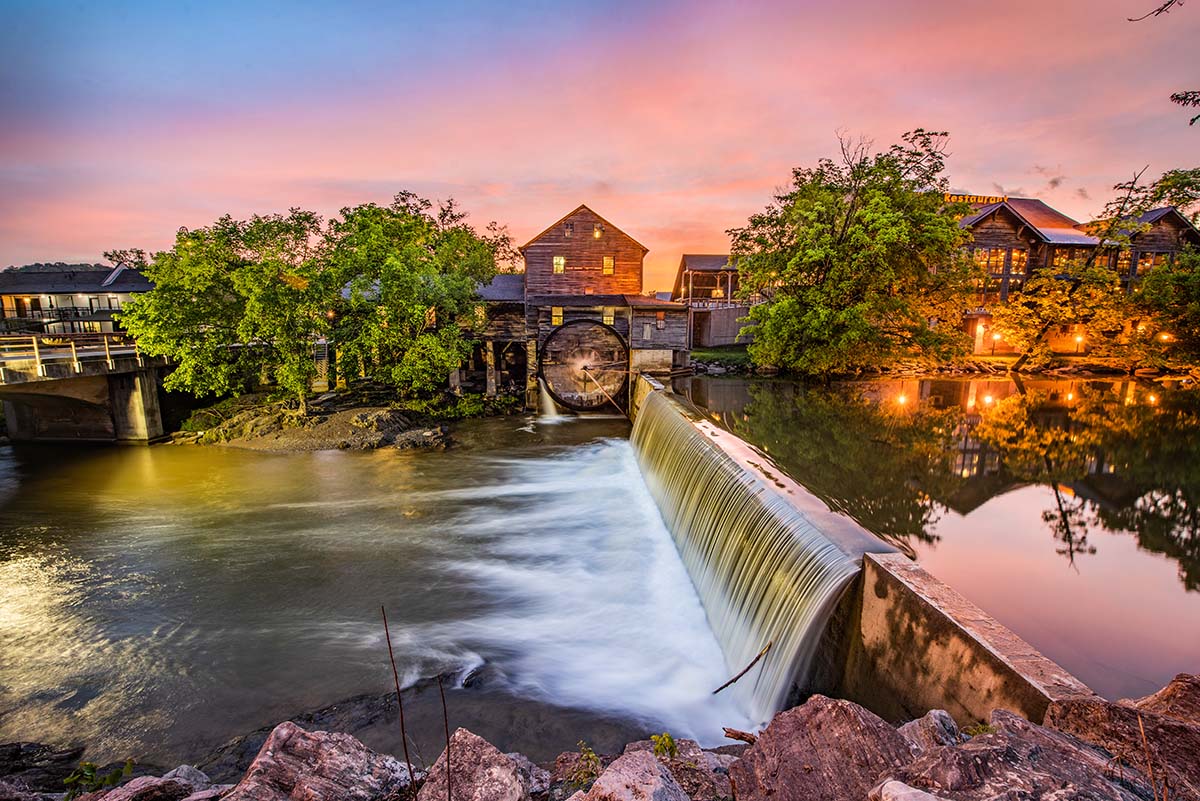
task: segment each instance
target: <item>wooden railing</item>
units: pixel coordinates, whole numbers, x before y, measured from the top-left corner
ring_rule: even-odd
[[[0,365],[22,362],[34,362],[38,376],[46,376],[46,365],[53,363],[69,363],[75,372],[81,371],[83,362],[103,360],[113,370],[115,356],[133,356],[141,366],[144,358],[135,341],[126,334],[114,333],[83,333],[79,334],[40,334],[17,336],[0,336]]]

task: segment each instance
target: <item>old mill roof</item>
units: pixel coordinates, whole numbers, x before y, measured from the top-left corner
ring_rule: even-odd
[[[730,254],[683,254],[680,266],[681,271],[715,272],[736,271],[735,267],[730,264]]]

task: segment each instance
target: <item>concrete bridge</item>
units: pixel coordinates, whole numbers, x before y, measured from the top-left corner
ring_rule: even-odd
[[[159,386],[168,362],[143,355],[133,340],[123,334],[34,334],[0,337],[0,396],[9,437],[14,440],[151,442],[164,436],[159,398]]]

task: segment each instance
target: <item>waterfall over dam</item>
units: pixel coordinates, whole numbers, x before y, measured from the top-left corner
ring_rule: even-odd
[[[723,651],[731,677],[748,665],[769,642],[772,647],[744,677],[723,692],[737,694],[740,705],[763,724],[784,705],[793,683],[805,680],[816,646],[843,591],[860,570],[863,553],[895,550],[848,519],[831,513],[814,496],[775,469],[764,456],[733,435],[713,425],[677,395],[651,390],[637,406],[632,440],[643,475],[669,529]]]

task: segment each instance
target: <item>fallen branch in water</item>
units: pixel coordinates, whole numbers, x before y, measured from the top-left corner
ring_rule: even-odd
[[[381,609],[385,631],[385,635],[396,689],[403,748],[408,772],[408,789],[410,797],[415,797],[413,790],[415,781],[412,764],[408,750],[408,741],[405,726],[405,722],[401,689],[399,684],[398,677],[386,614],[386,608],[381,605]]]
[[[769,650],[773,646],[773,641],[770,641],[744,669],[732,678],[712,692],[713,696],[736,682],[750,670]]]
[[[751,733],[726,727],[722,729],[726,738],[741,741],[752,745],[757,742],[757,736]]]

